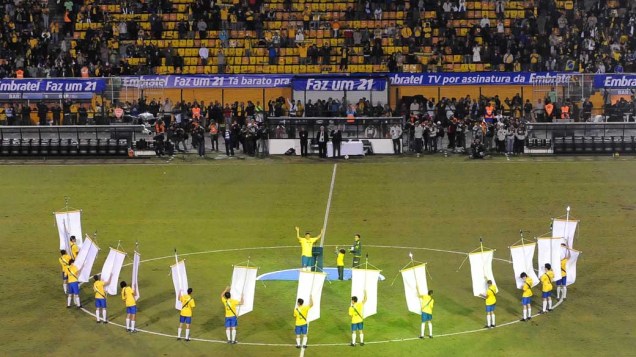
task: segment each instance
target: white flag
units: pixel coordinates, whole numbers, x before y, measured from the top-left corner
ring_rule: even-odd
[[[110,251],[103,266],[101,274],[101,278],[105,283],[104,288],[105,292],[111,295],[116,295],[117,291],[119,275],[121,271],[126,254],[113,248],[110,248]]]
[[[575,220],[553,219],[552,228],[552,237],[563,237],[567,242],[568,247],[573,248],[573,242],[579,221]]]
[[[69,255],[71,254],[69,238],[75,235],[77,247],[81,248],[83,241],[81,222],[81,211],[77,210],[78,211],[60,212],[55,212],[56,224],[58,229],[60,250],[65,249]]]
[[[138,276],[140,261],[140,255],[141,254],[136,251],[135,250],[133,259],[132,278],[131,284],[135,294],[135,300],[138,300],[140,296],[138,285]]]
[[[174,287],[175,291],[175,309],[181,310],[182,305],[179,299],[179,295],[185,295],[189,287],[185,263],[185,261],[183,260],[171,266],[171,273]]]
[[[351,269],[352,275],[352,279],[351,296],[357,296],[359,303],[364,299],[365,290],[367,299],[363,309],[363,318],[377,314],[377,301],[378,303],[377,294],[378,282],[380,275],[380,270],[358,269]]]
[[[568,260],[566,264],[566,272],[567,276],[566,281],[566,286],[568,286],[572,284],[576,281],[576,267],[579,256],[581,253],[580,251],[572,249],[570,249],[570,252]]]
[[[239,301],[243,300],[243,304],[237,306],[237,317],[253,311],[255,295],[256,278],[258,269],[255,267],[234,266],[230,293],[233,298]]]
[[[322,289],[327,274],[323,273],[304,271],[300,271],[299,276],[297,295],[297,299],[301,297],[304,301],[304,304],[309,304],[310,300],[310,295],[313,299],[313,307],[308,311],[307,322],[311,322],[320,318],[320,306]]]
[[[420,315],[422,311],[421,306],[421,301],[420,296],[423,295],[428,294],[428,290],[426,274],[426,264],[422,264],[413,267],[401,270],[407,306],[409,311]]]
[[[469,253],[469,257],[471,268],[471,274],[474,296],[481,296],[486,294],[487,284],[487,280],[491,280],[496,285],[492,270],[493,250],[486,250],[482,252]]]
[[[561,244],[563,239],[559,237],[552,237],[548,238],[537,238],[538,250],[538,276],[542,275],[546,272],[545,265],[546,263],[550,263],[554,274],[554,281],[561,279],[560,261],[561,251]]]
[[[536,274],[533,266],[536,243],[530,243],[511,247],[510,248],[511,255],[512,259],[513,269],[516,285],[518,289],[522,289],[525,282],[520,276],[524,272],[531,278],[533,282],[532,286],[535,286],[540,282]]]
[[[91,277],[91,271],[95,261],[98,254],[99,248],[91,238],[87,235],[85,240],[79,252],[74,264],[77,266],[80,271],[78,278],[79,282],[88,282]]]

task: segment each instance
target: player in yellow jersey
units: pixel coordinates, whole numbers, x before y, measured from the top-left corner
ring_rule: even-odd
[[[190,328],[192,316],[192,311],[196,306],[194,298],[191,296],[193,289],[188,287],[187,294],[183,295],[179,294],[179,299],[182,305],[180,313],[180,323],[178,329],[177,340],[181,340],[182,327],[184,323],[186,327],[185,334],[185,340],[186,342],[190,341]]]
[[[75,236],[71,236],[69,240],[70,240],[70,250],[71,250],[70,254],[72,259],[76,259],[79,252],[79,248],[76,243],[76,238]]]
[[[420,295],[421,311],[421,332],[419,338],[423,339],[425,335],[425,327],[428,323],[429,331],[429,338],[433,338],[433,328],[432,324],[434,303],[435,302],[432,296],[433,294],[433,290],[429,290],[427,295]]]
[[[308,305],[304,305],[304,300],[301,298],[298,299],[293,315],[295,319],[296,348],[307,348],[308,319],[307,319],[309,311],[313,305],[313,299],[310,294],[310,300]],[[302,340],[302,346],[301,343],[301,338]]]
[[[495,309],[496,307],[496,294],[498,293],[498,289],[492,280],[487,280],[487,287],[485,295],[480,296],[485,299],[486,311],[486,319],[487,323],[483,328],[492,328],[496,327]]]
[[[552,310],[552,302],[551,295],[553,288],[554,273],[552,270],[551,264],[547,263],[545,265],[546,272],[540,277],[540,279],[542,286],[542,311],[539,313],[545,313]]]
[[[64,293],[64,294],[68,294],[67,287],[68,273],[67,271],[70,259],[71,259],[70,255],[67,254],[66,250],[60,250],[60,254],[61,254],[60,258],[58,260],[60,264],[62,272],[63,287]]]
[[[235,344],[237,343],[236,338],[236,330],[238,322],[237,319],[238,316],[237,311],[237,306],[243,305],[243,300],[239,301],[231,298],[230,288],[228,285],[221,295],[221,300],[224,305],[225,311],[225,324],[227,340],[228,343]]]
[[[346,252],[345,249],[339,249],[341,250],[336,249],[336,256],[337,254],[336,262],[338,274],[338,280],[344,280],[344,260]]]
[[[122,300],[125,302],[126,308],[126,326],[127,332],[136,333],[137,331],[135,328],[136,316],[137,310],[136,306],[135,293],[131,286],[130,288],[125,281],[120,282]]]
[[[522,289],[523,293],[522,294],[522,301],[523,317],[520,321],[525,321],[530,320],[532,316],[531,311],[531,298],[533,294],[532,289],[532,284],[533,282],[531,278],[527,276],[527,275],[524,271],[520,276],[524,281]]]
[[[105,285],[108,285],[109,281],[103,281],[100,279],[100,275],[94,275],[94,279],[93,290],[95,293],[95,302],[96,310],[95,314],[97,323],[103,322],[104,324],[108,324],[107,317],[107,311],[106,294],[104,288]],[[100,311],[101,309],[102,317],[100,321]]]
[[[74,264],[74,259],[70,259],[69,264],[67,268],[68,278],[68,284],[67,289],[68,293],[67,298],[67,308],[71,308],[71,302],[72,300],[79,310],[80,307],[81,309],[81,305],[79,297],[79,283],[78,279],[79,275],[79,269]]]
[[[360,303],[357,297],[354,295],[351,299],[351,304],[348,312],[351,319],[351,323],[352,339],[351,346],[355,348],[356,342],[356,331],[358,332],[360,340],[360,345],[364,346],[363,322],[364,318],[364,304],[366,303],[367,299],[366,291],[365,290],[363,299]]]
[[[570,252],[565,243],[561,243],[561,258],[560,262],[561,268],[561,274],[562,278],[556,282],[557,288],[557,299],[561,299],[565,300],[567,293],[567,285],[566,287],[567,279],[567,273],[566,269],[568,261],[570,257]]]
[[[322,237],[323,231],[316,237],[311,237],[309,232],[306,232],[304,237],[300,237],[300,231],[299,227],[295,227],[296,229],[298,242],[300,243],[301,247],[301,265],[303,270],[309,271],[313,265],[313,257],[312,252],[313,244]]]

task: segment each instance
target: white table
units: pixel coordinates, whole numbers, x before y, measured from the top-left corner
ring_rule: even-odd
[[[364,150],[362,141],[342,141],[341,144],[341,151],[340,155],[343,156],[347,155],[352,156],[364,156]],[[327,144],[327,157],[333,157],[333,144],[330,140]]]

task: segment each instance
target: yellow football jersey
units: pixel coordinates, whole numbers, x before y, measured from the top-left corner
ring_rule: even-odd
[[[429,295],[422,295],[421,298],[421,308],[423,313],[432,314],[433,309],[434,305],[434,299]]]
[[[307,320],[309,309],[310,311],[310,306],[306,305],[301,305],[303,306],[296,306],[295,310],[294,311],[295,322],[296,326],[300,326],[305,325],[309,322]]]
[[[355,303],[349,307],[349,316],[351,316],[351,323],[358,323],[363,322],[363,315],[364,317],[363,311],[364,305],[362,302],[358,302],[356,303]]]
[[[193,308],[197,307],[194,300],[190,295],[186,294],[180,297],[180,301],[182,305],[182,309],[181,310],[180,315],[186,317],[191,317],[192,315]]]
[[[221,298],[223,305],[224,303],[225,311],[225,317],[232,317],[237,316],[237,307],[239,303],[239,301],[229,298],[231,299]]]

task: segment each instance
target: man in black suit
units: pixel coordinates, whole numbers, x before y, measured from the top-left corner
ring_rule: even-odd
[[[333,153],[333,158],[337,158],[341,156],[341,152],[342,132],[338,129],[340,128],[335,128],[331,133],[332,137]]]
[[[317,132],[316,137],[316,141],[318,145],[319,151],[319,157],[324,158],[328,157],[327,156],[327,144],[328,140],[329,140],[327,131],[326,131],[324,126],[320,126],[320,130]]]
[[[307,156],[308,152],[307,153],[308,145],[308,131],[303,127],[302,126],[299,132],[300,142],[301,156]]]

